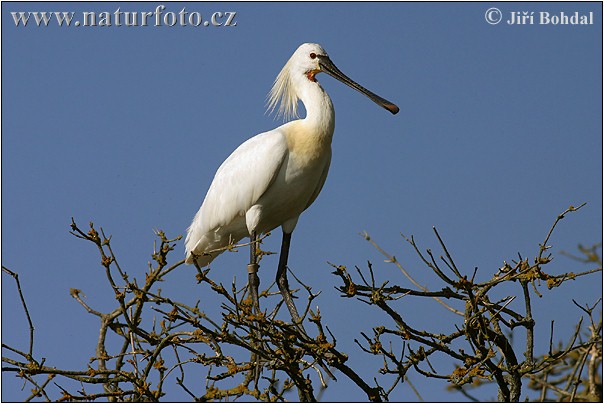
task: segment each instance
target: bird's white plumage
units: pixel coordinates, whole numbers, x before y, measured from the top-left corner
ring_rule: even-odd
[[[261,234],[282,225],[288,233],[292,232],[299,216],[316,199],[326,179],[331,158],[330,142],[313,142],[317,147],[308,147],[308,142],[296,142],[295,138],[306,132],[302,121],[293,121],[271,131],[260,134],[246,141],[233,152],[218,169],[202,205],[188,231],[186,240],[187,262],[193,263],[193,255],[197,256],[197,263],[201,266],[209,264],[218,254],[202,255],[218,249],[249,235],[252,229]]]
[[[303,44],[297,49],[276,78],[269,96],[269,110],[273,111],[279,106],[277,113],[287,118],[297,117],[298,101],[303,101],[307,117],[289,122],[271,131],[259,134],[245,142],[235,150],[219,168],[210,186],[202,205],[189,228],[185,243],[187,264],[195,262],[202,267],[208,264],[220,253],[214,251],[236,242],[254,232],[261,234],[282,226],[284,232],[288,234],[294,231],[299,215],[310,206],[319,194],[326,180],[331,159],[331,144],[335,122],[335,115],[331,100],[315,78],[316,74],[323,71],[370,97],[375,102],[394,113],[398,112],[398,107],[370,92],[348,78],[335,67],[321,46],[314,44]]]
[[[202,254],[228,245],[230,240],[235,242],[249,234],[245,220],[246,213],[258,200],[274,180],[281,167],[287,152],[287,145],[284,135],[276,130],[257,135],[248,140],[238,147],[223,163],[218,170],[202,204],[189,229],[186,240],[187,262],[192,262],[191,252],[200,255],[197,262],[202,266],[210,262],[217,254],[206,256],[201,256]]]

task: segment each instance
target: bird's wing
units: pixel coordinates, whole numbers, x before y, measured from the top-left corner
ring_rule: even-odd
[[[186,245],[187,252],[198,250],[197,243],[207,234],[219,228],[227,226],[238,216],[245,216],[246,211],[252,207],[264,193],[277,175],[287,154],[287,142],[285,136],[278,130],[273,130],[258,135],[241,144],[222,164],[217,171],[201,207],[188,230]]]

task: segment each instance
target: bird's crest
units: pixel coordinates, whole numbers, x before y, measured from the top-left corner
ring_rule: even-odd
[[[268,113],[272,113],[277,109],[276,118],[281,117],[285,120],[284,121],[300,117],[297,112],[299,98],[296,92],[291,71],[293,63],[293,55],[285,65],[274,81],[273,87],[268,95],[267,110]],[[277,105],[279,105],[278,110]]]

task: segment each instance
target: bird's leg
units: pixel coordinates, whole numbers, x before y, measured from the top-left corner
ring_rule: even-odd
[[[259,267],[257,256],[257,248],[258,240],[256,231],[252,231],[250,238],[250,262],[248,265],[248,291],[252,300],[252,305],[253,311],[256,315],[260,312],[258,292],[260,280],[257,274]],[[257,353],[252,352],[251,358],[251,362],[256,364],[255,365],[252,371],[252,377],[257,387],[262,368]],[[253,332],[254,336],[258,342],[262,339],[259,330],[256,328]],[[258,343],[253,343],[254,346],[258,347]]]
[[[259,304],[258,291],[260,281],[257,274],[259,266],[257,259],[257,248],[258,240],[257,235],[255,231],[253,231],[250,238],[250,262],[248,265],[248,287],[250,295],[252,300],[253,310],[255,314],[260,312]]]
[[[293,323],[301,324],[301,320],[290,292],[287,277],[287,264],[291,237],[291,233],[287,233],[283,232],[283,236],[279,261],[276,279],[277,284],[282,295],[285,303],[291,315]]]
[[[293,321],[304,336],[306,332],[299,316],[290,291],[287,278],[287,264],[291,239],[291,233],[287,233],[283,232],[283,236],[278,268],[276,281]],[[319,359],[319,364],[333,380],[337,380],[334,375],[321,359]]]

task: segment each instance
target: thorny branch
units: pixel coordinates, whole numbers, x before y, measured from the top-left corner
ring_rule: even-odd
[[[90,314],[100,319],[100,328],[95,353],[83,370],[57,369],[33,358],[33,327],[16,273],[4,268],[4,272],[14,277],[31,327],[31,339],[29,353],[3,345],[9,355],[3,357],[3,372],[13,372],[33,386],[31,399],[38,397],[51,398],[50,388],[54,386],[60,390],[59,401],[89,400],[132,401],[156,401],[165,395],[165,382],[170,379],[195,401],[230,400],[244,395],[265,401],[284,401],[289,391],[297,391],[300,401],[315,401],[329,379],[335,379],[331,369],[337,369],[359,386],[369,400],[380,401],[379,393],[346,364],[348,356],[336,348],[336,341],[322,321],[320,309],[310,310],[316,296],[309,286],[300,283],[308,295],[303,319],[315,327],[315,332],[308,332],[278,318],[282,302],[277,294],[264,289],[260,298],[266,302],[262,313],[253,313],[251,301],[243,288],[239,289],[234,283],[228,288],[210,278],[210,269],[197,268],[196,279],[201,289],[200,296],[209,293],[222,298],[222,315],[213,319],[199,306],[199,302],[187,303],[162,295],[158,285],[175,269],[183,264],[183,260],[169,265],[168,255],[181,237],[170,239],[161,231],[155,231],[160,243],[155,247],[143,282],[130,276],[120,265],[112,247],[111,237],[91,223],[86,232],[72,220],[70,233],[78,238],[94,244],[100,256],[100,261],[117,307],[110,312],[102,312],[86,301],[84,293],[76,288],[70,289],[70,295]],[[206,385],[202,386],[186,375],[199,365],[206,369]],[[86,386],[85,390],[70,385],[47,382],[57,377],[78,382]],[[253,353],[256,363],[252,363],[242,352]],[[262,377],[252,377],[257,366],[261,369]],[[242,245],[227,245],[226,250],[234,251]],[[48,378],[44,383],[37,380],[42,374]],[[317,378],[321,382],[317,390],[314,382]]]
[[[433,229],[444,255],[436,257],[430,248],[423,253],[413,238],[405,238],[422,261],[442,284],[442,288],[430,290],[418,283],[395,257],[382,249],[365,232],[363,236],[386,258],[385,263],[394,264],[417,289],[406,288],[391,284],[392,280],[376,286],[373,266],[370,262],[365,273],[356,267],[361,280],[355,281],[345,266],[332,264],[343,285],[338,288],[343,297],[354,298],[379,309],[391,320],[393,326],[381,325],[373,328],[373,337],[363,334],[364,343],[356,341],[363,351],[382,358],[384,365],[378,372],[396,377],[390,388],[380,389],[386,392],[384,398],[413,370],[424,377],[448,380],[452,388],[471,398],[468,389],[494,382],[498,389],[498,399],[502,401],[520,401],[523,379],[527,379],[529,388],[540,388],[540,401],[551,398],[552,394],[559,399],[601,399],[601,376],[598,372],[602,362],[602,319],[593,312],[600,301],[590,307],[582,308],[590,320],[589,333],[585,341],[579,337],[585,331],[580,321],[575,333],[567,345],[535,358],[535,343],[531,291],[540,298],[539,285],[544,280],[548,289],[555,288],[570,280],[602,271],[601,260],[594,248],[579,248],[587,257],[577,259],[583,262],[598,264],[597,268],[577,273],[569,272],[558,275],[547,274],[543,269],[552,259],[548,243],[558,223],[567,214],[581,208],[584,204],[577,207],[570,207],[557,217],[532,261],[521,257],[511,265],[506,262],[487,282],[476,282],[477,267],[467,272],[458,267],[437,230]],[[446,323],[443,315],[438,313],[437,331],[427,331],[424,326],[412,326],[403,316],[404,311],[397,310],[396,305],[405,299],[433,298],[450,312],[463,315],[461,319],[453,317]],[[515,352],[512,342],[513,331],[519,327],[525,329],[525,350],[522,356]],[[447,357],[456,364],[456,370],[436,369],[431,363],[441,363]],[[514,283],[521,287],[516,295],[508,295]],[[399,356],[392,346],[400,345],[403,349]],[[511,302],[521,299],[524,304],[516,307]],[[507,297],[494,301],[490,300],[497,295]],[[560,378],[555,381],[547,378],[555,374]],[[451,326],[455,331],[442,332]],[[568,383],[560,388],[561,380]],[[372,282],[367,281],[367,271]]]
[[[112,293],[113,309],[104,313],[88,301],[83,291],[72,287],[70,294],[89,314],[99,319],[99,332],[94,354],[81,370],[60,369],[47,364],[34,353],[34,328],[17,273],[3,267],[3,272],[15,278],[20,300],[29,324],[29,347],[25,350],[3,344],[2,371],[14,373],[32,388],[27,401],[37,399],[65,401],[94,400],[123,401],[158,401],[168,393],[168,386],[175,386],[193,401],[233,400],[243,396],[261,401],[284,401],[296,396],[299,401],[316,401],[335,375],[349,379],[369,401],[387,401],[400,385],[406,383],[417,398],[423,398],[409,378],[410,370],[423,377],[446,380],[454,390],[475,401],[470,388],[495,383],[500,401],[520,401],[523,384],[538,393],[538,400],[580,400],[601,401],[602,319],[595,311],[602,303],[576,305],[586,319],[581,318],[569,342],[553,347],[553,324],[549,347],[535,345],[533,307],[535,296],[541,296],[542,281],[551,290],[573,279],[602,271],[601,245],[578,249],[585,257],[570,256],[578,261],[598,266],[585,271],[550,275],[543,270],[552,259],[548,243],[558,222],[576,208],[571,207],[558,216],[532,261],[521,257],[509,264],[505,262],[488,281],[475,281],[478,270],[467,271],[459,267],[436,228],[434,232],[443,255],[438,256],[431,250],[422,251],[413,238],[405,238],[422,262],[442,285],[438,288],[426,288],[414,279],[411,270],[381,248],[365,233],[365,238],[410,280],[414,288],[399,287],[393,278],[379,285],[372,263],[365,272],[356,267],[360,281],[356,281],[344,266],[331,264],[343,286],[337,287],[345,298],[357,298],[385,315],[387,321],[354,339],[361,352],[381,358],[383,366],[375,377],[367,378],[367,368],[360,373],[350,364],[348,355],[338,348],[336,338],[324,323],[319,308],[313,309],[317,293],[297,278],[300,288],[296,293],[306,295],[303,316],[304,328],[279,319],[283,303],[279,294],[271,291],[272,285],[260,293],[262,312],[255,313],[245,287],[237,286],[235,280],[228,287],[212,279],[211,269],[195,268],[199,292],[192,302],[180,301],[181,297],[163,295],[159,286],[184,260],[169,264],[169,255],[180,238],[169,239],[162,231],[155,231],[158,238],[143,281],[133,277],[120,265],[112,247],[112,239],[91,223],[88,230],[81,229],[72,219],[70,234],[96,246],[104,275]],[[436,300],[451,318],[451,322],[439,321],[435,330],[413,324],[398,307],[400,302],[426,298]],[[523,352],[515,352],[512,336],[517,328],[525,329]],[[209,294],[221,302],[221,314],[210,314],[204,304]],[[443,367],[443,357],[457,366],[452,372]],[[247,244],[231,245],[224,250],[235,251]],[[200,371],[205,375],[205,383],[199,383]]]

